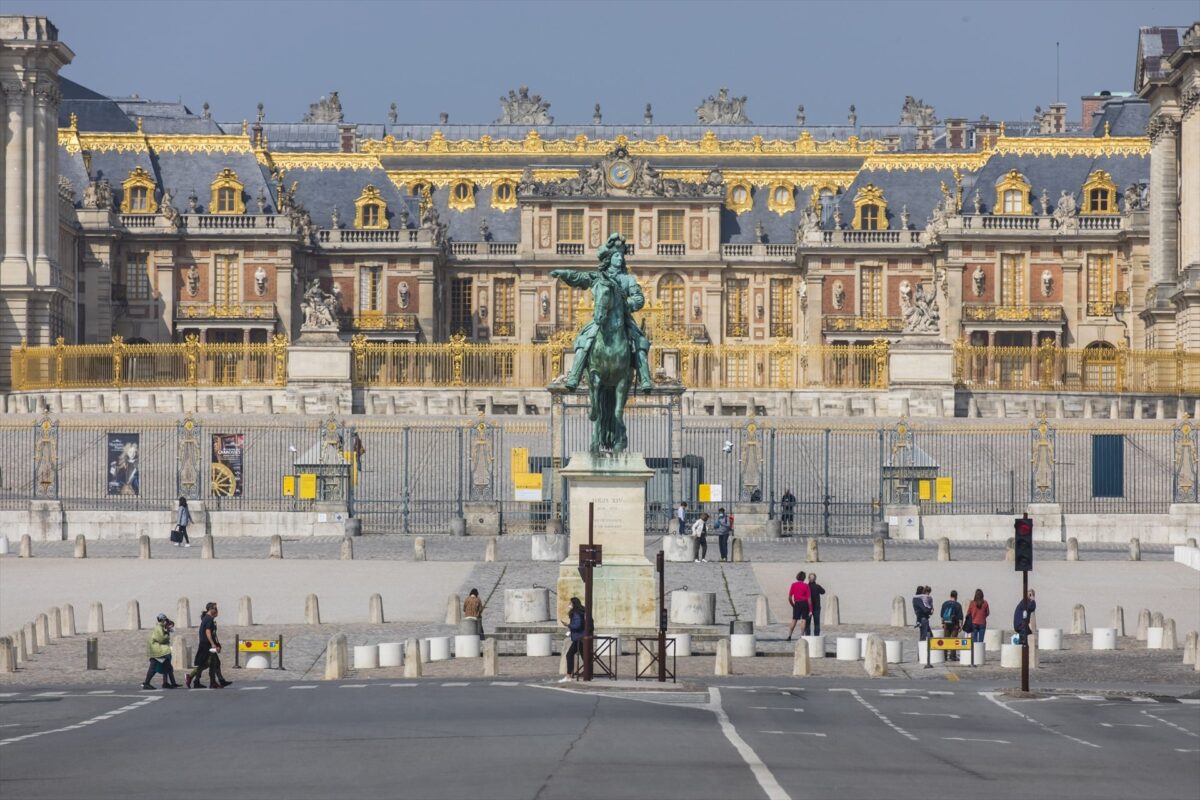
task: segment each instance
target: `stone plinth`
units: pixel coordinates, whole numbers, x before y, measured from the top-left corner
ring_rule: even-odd
[[[698,592],[682,590],[673,590],[670,595],[670,620],[671,624],[692,625],[714,625],[716,597],[715,593]]]
[[[499,502],[466,502],[463,506],[463,514],[465,522],[465,534],[469,536],[494,536],[500,534],[500,515],[501,507]]]
[[[1033,541],[1048,542],[1061,542],[1065,541],[1064,532],[1064,523],[1061,505],[1054,503],[1032,503],[1027,506],[1026,511],[1034,524],[1033,531]]]
[[[689,535],[668,534],[662,539],[665,560],[669,562],[692,562],[697,558],[698,550],[698,539]],[[678,521],[673,519],[673,524],[678,525]]]
[[[504,608],[506,623],[517,623],[540,622],[549,620],[549,590],[545,588],[526,588],[505,590]]]
[[[921,520],[920,507],[916,505],[887,505],[884,514],[888,524],[888,535],[890,539],[907,540],[921,540]]]
[[[570,550],[561,565],[557,589],[558,619],[566,619],[571,596],[584,597],[584,589],[578,566],[579,546],[588,542],[589,503],[594,506],[593,542],[603,547],[603,566],[594,570],[592,615],[596,627],[650,628],[656,625],[656,589],[654,568],[644,555],[646,486],[653,474],[642,454],[630,453],[608,456],[583,452],[574,454],[560,474],[567,480],[570,515]]]
[[[745,537],[763,537],[767,535],[767,524],[769,520],[768,503],[739,503],[734,506],[734,535]]]
[[[954,351],[952,345],[942,341],[936,333],[923,334],[904,334],[889,349],[889,382],[891,386],[931,386],[942,387],[953,384]]]

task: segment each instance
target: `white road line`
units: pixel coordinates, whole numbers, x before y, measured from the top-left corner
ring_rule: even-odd
[[[238,688],[242,691],[264,690],[268,687],[262,686],[243,686]]]
[[[927,693],[933,695],[940,695],[945,696],[954,695],[954,691],[936,690],[932,690]]]
[[[1005,740],[993,739],[971,738],[959,737],[941,737],[945,740],[955,741],[974,742],[992,743],[1007,744],[1011,744],[1011,742]]]
[[[748,707],[754,710],[783,711],[788,711],[798,713],[802,713],[804,709],[800,708],[779,707],[763,706]]]
[[[1004,703],[996,698],[997,692],[980,692],[979,694],[1003,709],[1052,734],[1062,737],[1080,744],[1098,749],[1101,749],[1099,745],[1075,737],[1050,727],[1033,718],[1026,715]]]
[[[840,691],[847,692],[858,702],[870,711],[885,724],[896,732],[912,741],[918,741],[918,738],[903,728],[897,725],[865,699],[854,689],[830,689],[830,691]]]
[[[1200,738],[1200,734],[1191,731],[1177,724],[1152,714],[1148,711],[1143,710],[1141,713],[1164,724],[1174,728],[1189,736],[1196,738]]]
[[[295,690],[309,690],[319,688],[315,685],[295,685],[287,688]]]
[[[20,725],[20,723],[8,723],[6,724],[0,724],[0,728],[12,727],[16,727]]]
[[[93,695],[109,695],[114,694],[115,690],[94,690],[89,692],[86,694]]]
[[[1175,748],[1176,752],[1187,753],[1200,753],[1200,749],[1191,749]]]
[[[948,713],[915,712],[901,712],[906,715],[940,717],[945,717],[955,719],[961,719],[960,715]]]
[[[768,730],[758,731],[762,734],[783,735],[803,735],[814,736],[823,738],[827,738],[827,734],[818,732],[796,731]]]
[[[1106,699],[1105,697],[1098,695],[1076,695],[1077,699],[1083,700],[1096,701],[1102,701]]]
[[[521,684],[516,681],[492,681],[489,685],[496,686],[518,686]],[[414,684],[408,684],[411,685],[416,685]]]
[[[99,716],[65,727],[43,731],[34,732],[20,736],[0,740],[0,746],[61,732],[77,729],[85,725],[111,718],[116,715],[139,708],[161,699],[161,695],[146,697],[134,703]]]
[[[368,686],[365,684],[347,684],[339,686],[339,688],[346,689],[354,689],[365,688]]]
[[[394,688],[409,687],[414,687],[418,685],[417,683],[393,683],[388,686]]]
[[[1200,699],[1194,698],[1178,698],[1178,702],[1185,704],[1200,704]]]
[[[63,696],[68,693],[64,691],[49,691],[35,694],[34,697],[50,697]]]
[[[1136,696],[1131,698],[1132,702],[1139,703],[1158,703],[1157,699]]]
[[[442,687],[462,687],[471,685],[467,682],[446,682],[441,684]]]
[[[1134,723],[1111,723],[1103,722],[1099,723],[1101,726],[1110,728],[1119,726],[1123,726],[1147,728],[1152,727],[1148,724]]]
[[[9,693],[0,693],[0,697],[11,697],[18,696],[19,693],[11,692]]]
[[[721,704],[720,690],[714,687],[709,687],[710,708],[716,717],[723,734],[750,768],[752,773],[769,800],[791,800],[789,796],[778,782],[770,770],[737,732]]]

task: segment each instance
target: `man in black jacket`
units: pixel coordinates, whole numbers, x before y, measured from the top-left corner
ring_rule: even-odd
[[[951,590],[949,599],[943,602],[940,611],[940,616],[942,621],[943,637],[952,638],[959,636],[963,619],[963,609],[957,598],[957,590]],[[947,656],[948,660],[959,660],[959,651],[948,651]]]
[[[806,578],[810,585],[811,599],[811,613],[809,618],[805,624],[804,635],[820,635],[820,627],[822,602],[821,597],[827,592],[821,585],[816,582],[816,576],[815,572],[810,572]],[[811,634],[810,631],[810,620],[811,622]]]

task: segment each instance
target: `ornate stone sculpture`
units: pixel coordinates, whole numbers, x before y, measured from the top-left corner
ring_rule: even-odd
[[[900,215],[900,226],[901,230],[909,230],[909,213],[907,208],[907,204],[903,204]]]
[[[338,330],[337,314],[340,309],[335,293],[326,293],[320,288],[319,280],[314,278],[310,282],[304,293],[301,308],[304,318],[301,330]]]
[[[390,104],[387,117],[389,125],[396,125],[398,120],[397,104],[393,102]]]
[[[341,228],[341,221],[340,212],[337,206],[333,205],[331,212],[331,228],[336,230]]]
[[[1053,214],[1054,222],[1059,231],[1076,231],[1079,227],[1079,221],[1077,215],[1077,205],[1074,193],[1069,193],[1063,189]]]
[[[853,127],[857,125],[857,117],[856,108],[854,104],[849,105],[848,117],[847,118],[849,126]]]
[[[935,125],[935,108],[926,104],[921,99],[916,99],[912,96],[906,96],[901,112],[899,124],[910,126],[926,126]]]
[[[927,294],[922,284],[917,284],[914,297],[907,281],[902,281],[900,289],[900,297],[904,324],[903,333],[937,333],[939,329],[940,311],[939,313],[935,292],[931,291]]]
[[[972,275],[972,290],[975,297],[981,297],[984,292],[986,275],[982,268],[978,263]]]
[[[602,124],[602,118],[601,107],[600,103],[596,103],[594,107],[593,124],[598,125]]]
[[[338,123],[343,122],[343,113],[337,91],[333,91],[327,96],[322,96],[319,101],[310,105],[310,109],[301,120],[306,123]]]
[[[977,216],[982,214],[982,198],[978,189],[976,189],[973,196],[973,200],[974,212]]]
[[[645,107],[644,116],[644,124],[649,125],[653,125],[653,118],[652,105],[648,102]]]
[[[409,227],[410,215],[407,204],[401,206],[398,213],[399,223],[399,227],[402,229],[406,229]]]
[[[810,232],[819,231],[821,227],[820,222],[820,217],[816,210],[807,203],[801,211],[799,223],[796,232],[796,240],[797,244],[801,244],[806,240],[807,236]]]
[[[548,292],[542,291],[539,297],[539,303],[541,315],[543,319],[548,318],[550,310],[550,298]]]
[[[434,243],[442,247],[447,241],[448,224],[441,221],[437,208],[434,204],[430,203],[425,208],[420,221],[420,227],[429,229],[432,233]]]
[[[832,299],[834,308],[839,310],[843,309],[845,302],[845,291],[844,286],[841,280],[835,280],[832,289]]]
[[[564,180],[543,182],[535,180],[530,169],[526,169],[518,184],[518,195],[529,197],[585,197],[590,198],[613,197],[724,198],[724,176],[717,170],[711,170],[705,183],[691,183],[672,178],[663,178],[645,159],[631,158],[625,148],[619,146],[607,156],[580,171],[578,177]]]
[[[1049,269],[1045,269],[1041,274],[1041,286],[1043,296],[1047,298],[1051,296],[1053,289],[1053,274]]]
[[[268,276],[262,265],[259,265],[254,273],[255,289],[255,294],[261,297],[266,294]]]
[[[75,190],[71,181],[66,176],[60,175],[58,181],[59,196],[64,199],[73,204],[76,198],[75,194]]]
[[[755,242],[761,244],[766,241],[765,229],[761,221],[756,222],[754,230],[755,234]]]
[[[698,121],[705,124],[736,125],[747,125],[752,124],[751,120],[746,116],[744,108],[748,97],[731,97],[727,89],[722,86],[716,97],[709,96],[697,107],[696,112]]]
[[[479,227],[480,241],[486,242],[490,240],[491,236],[491,232],[486,220],[481,220]]]
[[[1047,190],[1043,189],[1039,199],[1039,203],[1041,208],[1041,216],[1049,216],[1049,196]]]
[[[796,121],[797,126],[804,126],[806,123],[806,117],[804,105],[802,104],[797,106]]]
[[[186,284],[188,293],[190,297],[196,297],[199,291],[200,275],[196,264],[192,263],[189,267],[186,276]]]
[[[182,220],[180,213],[173,205],[173,196],[170,189],[164,188],[163,196],[160,205],[160,212],[163,217],[169,226],[175,229],[181,228]]]
[[[265,188],[261,187],[256,197],[256,203],[259,214],[265,214],[267,209],[267,198]]]
[[[407,309],[410,301],[410,289],[407,281],[400,281],[398,288],[398,302],[401,309]]]
[[[501,117],[494,122],[498,124],[538,125],[552,125],[555,119],[547,113],[551,103],[543,101],[540,95],[530,95],[528,87],[522,85],[516,92],[510,90],[507,97],[501,97],[500,101],[502,109]]]
[[[100,178],[89,183],[84,192],[83,207],[96,209],[111,210],[113,206],[113,198],[111,186],[107,178]]]

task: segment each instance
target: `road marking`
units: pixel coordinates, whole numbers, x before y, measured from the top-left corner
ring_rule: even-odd
[[[1011,744],[1011,742],[1005,740],[993,739],[972,738],[958,737],[941,737],[945,740],[955,741],[974,742],[990,743]]]
[[[1139,703],[1159,703],[1156,699],[1145,697],[1135,696],[1131,698],[1132,702]]]
[[[1194,738],[1200,738],[1200,734],[1191,731],[1177,724],[1152,714],[1148,711],[1143,710],[1141,713],[1164,724],[1174,728]]]
[[[244,686],[238,688],[242,691],[264,690],[268,687],[262,686]]]
[[[1148,724],[1134,723],[1112,723],[1102,722],[1104,723],[1099,723],[1101,726],[1110,728],[1119,726],[1123,726],[1147,728],[1152,727]]]
[[[1096,701],[1102,701],[1106,699],[1105,697],[1098,695],[1076,695],[1077,699],[1083,700]]]
[[[76,730],[80,727],[111,718],[116,715],[139,708],[161,699],[161,695],[146,697],[129,705],[75,724],[56,729],[35,732],[15,737],[0,740],[0,746],[61,732],[72,730]]]
[[[939,690],[932,690],[927,693],[933,695],[943,695],[941,696],[953,695],[954,693],[953,691]]]
[[[1200,749],[1191,749],[1175,748],[1176,752],[1187,753],[1200,753]]]
[[[35,694],[34,697],[50,697],[63,696],[68,693],[64,691],[49,691]]]
[[[414,687],[418,685],[417,683],[393,683],[388,685],[391,687],[396,688],[407,687]]]
[[[367,684],[348,684],[339,686],[339,688],[346,689],[351,689],[366,688]]]
[[[16,727],[20,725],[20,723],[8,723],[6,724],[0,724],[0,728],[12,727]]]
[[[906,715],[941,717],[946,717],[956,719],[961,719],[960,715],[948,713],[913,712],[901,712]]]
[[[90,695],[108,695],[113,694],[115,690],[94,690],[87,693]]]
[[[513,681],[492,681],[489,685],[496,686],[519,686],[521,682]],[[407,684],[410,685],[416,685],[414,684]]]
[[[847,692],[858,702],[873,713],[875,716],[896,732],[905,737],[913,741],[918,741],[918,738],[901,727],[892,722],[887,716],[883,714],[869,702],[860,696],[856,690],[852,689],[832,689],[829,691],[842,691]]]
[[[766,706],[748,707],[754,710],[784,711],[787,711],[799,713],[803,712],[803,708],[774,707]]]
[[[315,685],[296,685],[288,687],[289,689],[298,690],[306,690],[319,688]]]
[[[467,682],[446,682],[441,684],[442,687],[462,687],[471,685]]]
[[[1075,737],[1050,727],[1033,718],[1028,716],[1004,703],[997,699],[997,692],[980,692],[979,694],[992,702],[1001,708],[1048,732],[1086,746],[1101,749],[1099,745]]]
[[[740,737],[721,704],[720,690],[714,687],[709,687],[710,708],[713,712],[724,735],[751,769],[752,773],[769,800],[791,800],[789,796],[778,782],[770,770],[761,760],[750,746]]]
[[[818,732],[795,731],[769,730],[759,731],[761,734],[784,735],[804,735],[815,736],[823,738],[827,738],[827,734]]]
[[[0,693],[0,697],[11,697],[18,696],[19,693],[11,692],[9,693]]]
[[[1178,702],[1185,704],[1200,704],[1200,699],[1192,698],[1178,698]]]

